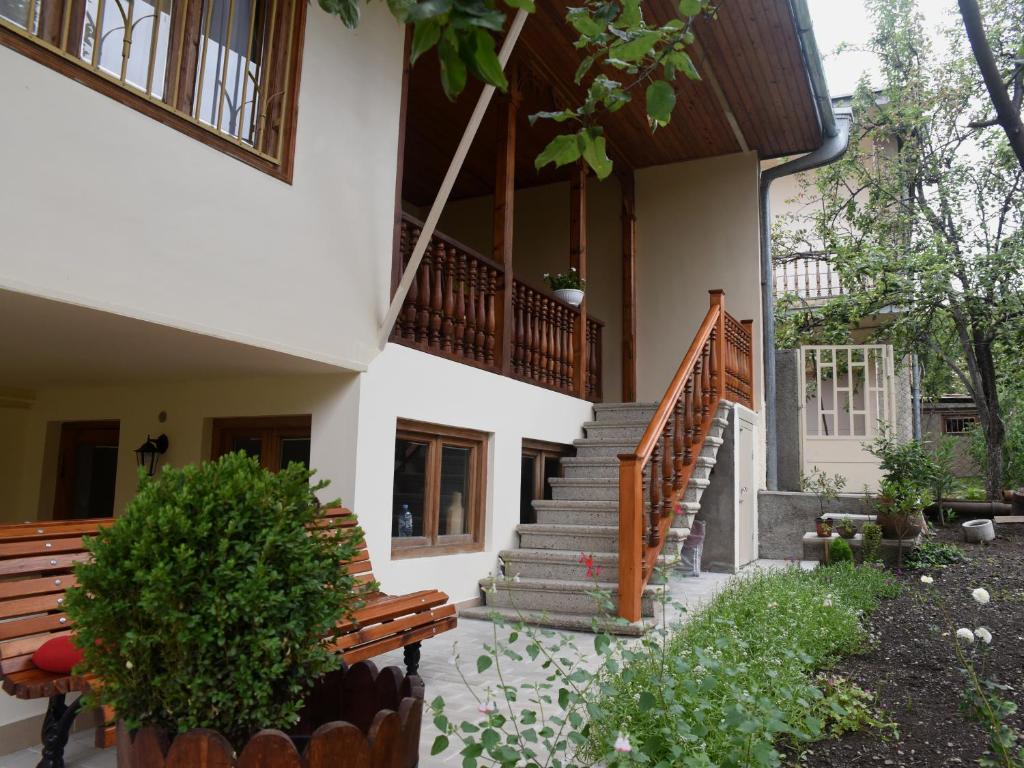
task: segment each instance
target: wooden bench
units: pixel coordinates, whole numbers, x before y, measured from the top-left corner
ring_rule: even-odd
[[[58,768],[63,765],[63,750],[80,707],[78,700],[67,706],[64,698],[68,693],[85,691],[90,685],[90,677],[50,673],[36,668],[30,657],[47,639],[71,633],[71,621],[62,608],[65,590],[76,583],[72,567],[88,557],[82,539],[113,523],[113,519],[44,522],[0,526],[0,678],[4,692],[21,699],[50,698],[42,730],[43,757],[39,768]],[[425,590],[397,597],[374,591],[364,595],[365,604],[338,627],[339,633],[334,646],[348,665],[403,647],[408,674],[417,674],[421,642],[456,627],[457,615],[446,594],[437,590]],[[368,552],[363,541],[356,556],[348,564],[349,571],[364,585],[374,581]],[[355,515],[345,508],[325,509],[325,525],[346,529],[357,524]],[[116,737],[113,713],[108,711],[96,731],[96,746],[112,746]]]

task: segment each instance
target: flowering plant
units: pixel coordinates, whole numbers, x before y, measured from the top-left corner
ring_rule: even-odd
[[[544,278],[552,290],[570,289],[585,290],[585,280],[581,278],[576,268],[571,267],[568,273],[545,273]]]

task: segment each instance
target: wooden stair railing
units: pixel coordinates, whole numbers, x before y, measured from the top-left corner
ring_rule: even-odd
[[[631,453],[619,455],[619,577],[618,608],[620,616],[631,622],[640,620],[642,594],[653,572],[679,502],[683,499],[720,402],[728,399],[753,409],[752,321],[739,322],[726,313],[724,291],[714,289],[710,294],[710,307],[695,337],[636,449]]]

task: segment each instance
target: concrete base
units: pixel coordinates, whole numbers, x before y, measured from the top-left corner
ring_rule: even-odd
[[[758,495],[759,529],[759,557],[770,559],[798,559],[803,555],[800,543],[803,533],[814,528],[814,519],[820,515],[819,501],[815,495],[801,492],[760,491]],[[862,515],[865,511],[865,496],[848,494],[840,496],[826,507],[827,514]]]

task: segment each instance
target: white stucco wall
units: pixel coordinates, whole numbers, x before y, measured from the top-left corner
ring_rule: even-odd
[[[588,282],[587,289],[588,313],[604,322],[602,367],[604,401],[621,401],[622,279],[621,254],[621,194],[618,183],[613,178],[602,183],[591,177],[587,184]],[[570,192],[568,182],[518,190],[516,194],[513,245],[513,259],[515,278],[537,288],[546,288],[543,274],[567,271],[569,263],[570,213]],[[492,256],[492,196],[450,202],[439,222],[439,230],[488,256]]]
[[[358,448],[356,455],[356,490],[354,508],[359,515],[374,564],[374,571],[385,592],[398,594],[431,587],[441,588],[456,602],[479,597],[478,580],[495,570],[497,552],[517,544],[514,530],[519,521],[521,441],[524,437],[566,444],[582,436],[582,424],[594,417],[590,403],[390,343],[362,377],[360,392]],[[480,552],[390,561],[395,428],[398,417],[490,433],[484,549]]]
[[[45,296],[358,368],[376,353],[377,326],[388,307],[404,31],[381,4],[368,5],[357,31],[348,30],[313,4],[308,9],[299,101],[294,183],[286,184],[9,49],[0,47],[0,169],[0,228],[5,233],[0,255],[0,286]]]
[[[709,289],[725,289],[727,311],[739,320],[753,319],[755,401],[759,411],[762,397],[758,205],[758,161],[754,152],[645,169],[636,173],[638,236],[637,274],[638,340],[638,399],[658,402],[677,369],[707,311]]]

